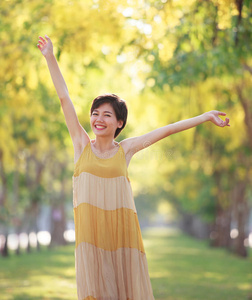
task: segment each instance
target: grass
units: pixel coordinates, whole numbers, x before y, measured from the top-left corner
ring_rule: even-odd
[[[159,229],[151,229],[142,231],[150,276],[154,294],[156,300],[235,300],[252,299],[252,252],[249,258],[243,259],[235,256],[222,249],[214,249],[209,247],[206,241],[195,240],[179,233],[172,233]],[[56,248],[49,250],[43,247],[40,252],[24,253],[19,256],[12,255],[8,258],[0,258],[0,300],[7,300],[36,300],[77,299],[75,278],[74,245]],[[133,299],[137,300],[146,300],[144,299]]]
[[[24,300],[32,299],[36,300],[63,299],[77,299],[76,292],[74,260],[74,245],[69,245],[65,247],[61,247],[50,250],[43,247],[40,252],[34,252],[30,254],[25,253],[19,256],[11,256],[10,258],[0,259],[0,299],[3,300],[7,299]]]
[[[154,295],[156,300],[235,300],[252,299],[252,259],[250,250],[250,257],[246,259],[237,257],[223,249],[210,248],[207,241],[195,240],[190,237],[179,234],[170,234],[166,231],[152,229],[143,233],[144,241],[146,249],[148,263]]]

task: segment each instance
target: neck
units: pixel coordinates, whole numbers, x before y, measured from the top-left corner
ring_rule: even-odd
[[[113,150],[115,147],[115,143],[114,139],[113,139],[106,137],[102,137],[96,136],[96,138],[93,142],[92,145],[94,145],[95,149],[100,152],[102,153],[104,152]]]

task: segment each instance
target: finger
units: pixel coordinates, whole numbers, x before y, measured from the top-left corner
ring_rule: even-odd
[[[229,120],[229,118],[226,118],[226,120],[225,125],[230,127]]]
[[[218,115],[222,115],[225,116],[226,114],[227,113],[221,112],[218,111]]]
[[[50,39],[46,34],[45,36],[46,40],[49,41],[50,41]]]
[[[37,43],[37,47],[41,50],[41,46],[38,44]]]
[[[42,46],[46,44],[46,42],[44,42],[44,41],[40,39],[38,42],[42,45]]]
[[[43,37],[39,36],[40,39],[45,43],[46,43],[46,41]]]

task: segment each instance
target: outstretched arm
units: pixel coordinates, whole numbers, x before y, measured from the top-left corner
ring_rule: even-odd
[[[41,52],[45,58],[50,72],[51,77],[60,101],[64,101],[67,97],[68,99],[69,95],[66,83],[62,75],[55,57],[53,51],[53,45],[49,37],[46,34],[45,38],[41,37],[40,35],[39,40],[37,45]]]
[[[87,133],[80,124],[78,120],[76,112],[73,104],[70,98],[67,86],[59,68],[58,64],[53,52],[53,45],[50,38],[47,36],[45,36],[46,39],[40,36],[37,46],[45,58],[49,69],[52,80],[61,103],[67,126],[75,149],[88,142],[89,141],[89,137]]]
[[[127,152],[132,154],[132,155],[141,150],[168,136],[190,128],[194,127],[207,121],[210,121],[216,125],[220,127],[230,126],[229,123],[229,118],[226,118],[224,122],[218,115],[226,116],[226,113],[213,110],[192,118],[184,120],[161,127],[150,132],[140,136],[127,139],[121,142],[126,144]]]

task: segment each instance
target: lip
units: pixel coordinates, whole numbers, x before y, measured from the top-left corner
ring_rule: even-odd
[[[102,128],[97,128],[96,126],[104,126],[102,125],[97,124],[95,125],[95,129],[98,130],[102,130],[106,129],[106,127]]]

